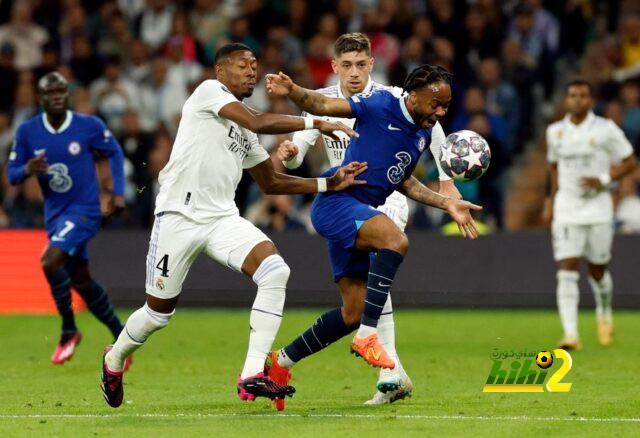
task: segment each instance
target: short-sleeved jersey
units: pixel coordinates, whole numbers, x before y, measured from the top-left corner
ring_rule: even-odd
[[[325,149],[331,167],[340,166],[343,161],[345,151],[349,144],[351,139],[347,134],[340,131],[334,132],[338,139],[336,140],[323,134],[317,129],[297,131],[292,138],[293,142],[300,145],[304,148],[298,156],[299,163],[297,165],[301,164],[304,155],[310,146],[313,146],[320,136]],[[381,90],[388,90],[400,94],[402,90],[395,87],[389,87],[369,80],[361,94],[366,95]],[[341,122],[353,129],[356,118],[344,118],[324,116],[315,116],[304,112],[301,116],[308,116],[321,119],[332,122]],[[340,88],[339,84],[316,90],[320,94],[334,98],[345,98]]]
[[[581,185],[581,178],[586,177],[596,177],[609,172],[612,163],[621,161],[633,153],[633,148],[619,127],[611,120],[597,116],[591,112],[578,126],[571,122],[569,114],[562,120],[551,124],[546,130],[547,150],[547,158],[550,163],[557,163],[558,177],[558,189],[554,201],[554,221],[572,224],[591,224],[611,221],[613,217],[612,199],[609,190],[584,189]]]
[[[335,140],[328,136],[322,134],[318,129],[297,131],[291,140],[299,147],[299,153],[289,162],[282,162],[287,168],[296,168],[301,164],[309,148],[314,145],[320,135],[329,161],[330,167],[340,166],[343,162],[344,158],[344,153],[350,142],[351,138],[342,132],[334,132],[340,140]],[[400,96],[403,92],[401,88],[384,85],[373,81],[370,78],[361,95],[367,95],[382,90],[388,91],[396,96]],[[441,144],[445,141],[446,137],[442,127],[438,122],[432,129],[432,138],[430,148],[434,156],[438,156]],[[332,86],[316,90],[316,92],[329,97],[338,98],[345,98],[338,83]],[[309,116],[333,122],[341,122],[353,129],[356,118],[344,118],[324,116],[316,116],[303,112],[302,116]],[[441,181],[451,179],[442,172],[439,172]]]
[[[44,112],[20,125],[17,131],[13,148],[9,158],[9,176],[11,184],[18,184],[26,178],[25,170],[27,161],[41,154],[45,154],[48,165],[48,171],[38,177],[44,198],[45,224],[48,228],[61,214],[77,214],[83,216],[99,217],[101,213],[100,208],[99,189],[96,175],[95,154],[112,159],[112,170],[114,181],[114,193],[121,195],[123,191],[123,154],[121,148],[103,122],[97,117],[67,111],[66,119],[57,132],[49,123]]]
[[[357,178],[366,180],[368,184],[349,187],[345,192],[364,203],[376,207],[384,203],[386,199],[407,176],[411,175],[421,155],[431,140],[431,129],[417,129],[407,109],[402,95],[398,96],[386,90],[380,90],[372,94],[351,96],[347,99],[356,120],[355,128],[360,136],[352,138],[344,157],[344,162],[358,161],[368,163],[368,169]]]
[[[223,84],[216,80],[208,80],[199,85],[183,106],[181,119],[169,162],[159,175],[160,191],[156,200],[155,214],[167,211],[178,212],[197,222],[208,222],[211,218],[239,213],[234,201],[235,191],[242,176],[243,169],[250,168],[268,159],[269,155],[259,144],[257,135],[234,122],[219,116],[220,109],[226,105],[239,100]]]

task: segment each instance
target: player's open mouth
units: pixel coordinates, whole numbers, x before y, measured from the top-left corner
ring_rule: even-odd
[[[426,128],[432,128],[437,123],[437,119],[435,119],[427,118],[426,120],[425,118],[423,125],[427,124],[426,125]]]

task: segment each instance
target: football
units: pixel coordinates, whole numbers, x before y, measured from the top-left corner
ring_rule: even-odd
[[[448,135],[445,141],[441,146],[440,157],[440,163],[444,172],[454,180],[463,181],[471,181],[480,177],[488,169],[491,158],[491,152],[487,141],[480,135],[473,131],[467,130],[461,130]]]
[[[553,362],[553,358],[552,354],[548,351],[540,351],[536,356],[536,362],[539,367],[543,369],[547,369],[551,366]]]

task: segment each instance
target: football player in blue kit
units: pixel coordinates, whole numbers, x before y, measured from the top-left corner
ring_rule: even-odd
[[[376,327],[397,270],[407,252],[409,244],[407,237],[385,214],[376,209],[395,189],[417,202],[443,209],[456,221],[463,236],[474,239],[479,235],[470,211],[482,209],[472,203],[443,196],[427,188],[411,175],[421,155],[431,140],[431,129],[447,112],[451,98],[451,74],[443,68],[424,64],[414,69],[407,77],[402,93],[394,94],[386,89],[369,94],[355,95],[345,99],[328,97],[298,86],[285,74],[267,75],[267,89],[272,95],[287,96],[303,110],[321,116],[355,118],[358,137],[352,139],[344,157],[345,162],[355,160],[368,162],[368,169],[360,177],[368,184],[351,187],[341,193],[319,194],[313,203],[311,217],[314,227],[327,241],[334,278],[346,296],[342,307],[325,313],[303,334],[277,353],[277,361],[267,361],[267,371],[275,376],[291,377],[287,371],[298,361],[322,349],[358,328],[350,349],[374,367],[394,368],[394,363],[379,343]],[[371,252],[376,253],[371,263],[369,257]]]
[[[123,155],[121,148],[103,122],[96,117],[72,112],[67,109],[69,93],[66,79],[58,72],[50,72],[38,81],[38,95],[45,112],[21,124],[17,130],[8,169],[10,183],[16,185],[33,175],[37,176],[44,198],[45,225],[48,238],[48,243],[41,258],[41,264],[62,321],[62,335],[51,359],[53,364],[61,364],[71,359],[82,336],[76,325],[71,303],[71,288],[75,289],[85,301],[89,309],[111,332],[114,338],[118,336],[123,326],[116,314],[104,288],[92,278],[89,270],[87,244],[100,228],[102,217],[100,198],[101,194],[96,171],[96,161],[108,159],[112,175],[113,187],[102,188],[108,198],[106,216],[124,208],[124,178]]]

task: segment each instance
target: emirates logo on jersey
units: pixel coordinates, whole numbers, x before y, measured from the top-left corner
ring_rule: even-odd
[[[81,147],[79,143],[75,141],[74,141],[70,143],[68,147],[68,152],[72,155],[78,155],[80,152],[81,151]]]

